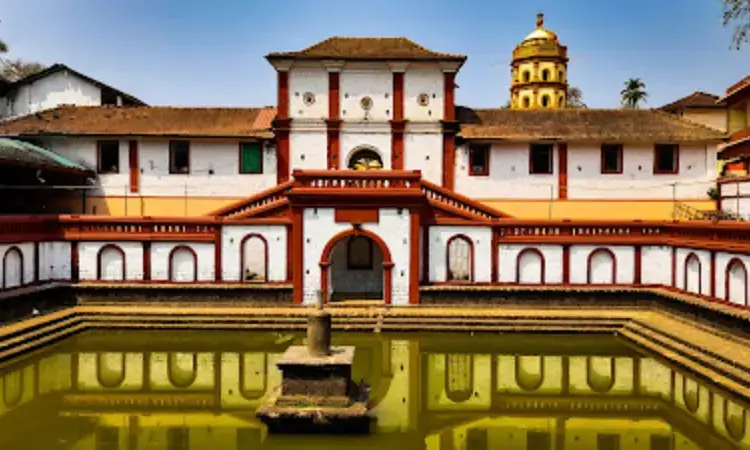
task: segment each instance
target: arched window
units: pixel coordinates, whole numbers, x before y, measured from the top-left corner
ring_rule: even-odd
[[[473,281],[473,245],[470,239],[463,235],[456,235],[449,239],[447,245],[447,267],[448,265],[447,281],[461,281],[468,282]]]
[[[545,280],[545,262],[543,254],[537,249],[533,248],[527,248],[518,253],[517,259],[516,276],[516,282],[523,284],[544,284]]]
[[[588,273],[587,282],[590,284],[616,284],[616,261],[614,253],[610,249],[600,248],[590,252],[588,259]]]
[[[523,107],[525,108],[529,108],[530,104],[530,101],[529,97],[524,97],[523,100]]]
[[[561,107],[564,107],[565,105],[564,97],[562,96],[559,97],[559,101],[558,105]]]
[[[358,170],[375,170],[383,168],[383,162],[381,156],[374,149],[361,149],[353,152],[350,157],[347,166],[349,169]]]
[[[564,77],[563,71],[558,71],[558,80],[559,82],[563,82],[564,81],[563,79],[563,75]]]
[[[702,289],[702,269],[700,260],[696,254],[691,252],[685,259],[684,270],[684,283],[683,288],[687,291],[700,294]]]
[[[247,282],[265,282],[268,278],[268,245],[266,240],[263,236],[256,234],[250,234],[243,238],[240,245],[241,275],[241,280]]]
[[[172,249],[169,256],[169,280],[176,282],[192,282],[197,281],[197,256],[194,250],[188,246],[180,245]]]
[[[8,248],[3,257],[2,266],[2,287],[5,288],[17,287],[22,285],[24,281],[23,272],[23,268],[24,264],[23,259],[23,254],[18,247],[13,246],[13,247]]]
[[[542,80],[544,81],[548,81],[550,73],[548,69],[544,69],[542,72]]]
[[[549,107],[550,105],[550,99],[548,95],[543,95],[541,101],[542,106],[545,108]]]
[[[101,247],[97,256],[97,280],[120,281],[125,280],[125,253],[120,247],[112,244],[108,244]]]
[[[523,80],[526,84],[527,83],[530,81],[530,73],[528,70],[523,72]]]
[[[748,306],[748,289],[747,270],[745,265],[739,258],[734,258],[726,265],[725,282],[725,299],[736,304]]]

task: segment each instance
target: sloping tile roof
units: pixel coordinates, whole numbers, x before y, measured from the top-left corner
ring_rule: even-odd
[[[138,106],[146,106],[146,103],[133,96],[90,77],[63,64],[57,63],[39,72],[32,74],[14,82],[5,85],[0,87],[0,95],[3,95],[22,86],[36,81],[58,72],[66,71],[102,89],[110,90],[121,96],[126,103]]]
[[[0,138],[0,166],[4,163],[20,164],[40,168],[78,172],[82,174],[91,172],[90,170],[63,157],[51,151],[29,143],[17,140],[4,138]]]
[[[682,109],[689,108],[713,108],[722,109],[726,107],[722,104],[718,103],[719,97],[715,95],[698,91],[659,108],[660,110],[668,112],[677,112]]]
[[[270,60],[279,59],[307,59],[311,60],[326,59],[351,60],[396,60],[427,61],[466,61],[466,56],[462,55],[434,52],[404,37],[332,37],[300,51],[269,53],[266,58]]]
[[[131,136],[171,136],[261,138],[272,138],[271,123],[275,115],[275,108],[190,108],[168,107],[123,107],[101,106],[63,106],[56,108],[5,121],[0,123],[0,135],[62,135]]]
[[[750,92],[750,74],[744,78],[727,89],[726,96],[721,100],[726,103],[731,103],[737,100],[747,99],[748,97],[747,93]]]
[[[479,109],[457,107],[457,118],[461,125],[460,136],[469,139],[541,140],[554,139],[567,141],[677,142],[719,141],[726,138],[725,134],[711,128],[690,122],[668,113],[649,109],[577,109],[543,110]]]

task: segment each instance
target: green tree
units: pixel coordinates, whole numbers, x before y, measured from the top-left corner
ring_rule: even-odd
[[[725,27],[734,24],[734,31],[732,45],[739,50],[745,42],[750,41],[750,0],[722,0],[723,4],[723,23]]]
[[[580,88],[568,85],[566,89],[566,96],[567,102],[566,107],[571,108],[587,108],[587,105],[583,101],[583,94]]]
[[[39,63],[28,61],[19,58],[17,59],[5,59],[0,62],[0,77],[10,82],[14,82],[25,77],[41,71],[45,69],[45,66]]]
[[[625,87],[621,92],[621,103],[624,108],[639,108],[641,103],[645,103],[648,96],[647,92],[645,91],[646,85],[640,78],[630,78],[624,83]]]

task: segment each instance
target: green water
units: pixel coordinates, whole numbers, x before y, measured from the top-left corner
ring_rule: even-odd
[[[356,346],[353,379],[369,383],[375,424],[372,435],[359,437],[269,435],[253,413],[265,394],[279,384],[280,376],[274,363],[289,345],[302,343],[302,335],[277,332],[87,332],[44,351],[3,365],[0,370],[0,450],[128,450],[343,449],[424,450],[544,449],[652,450],[750,448],[750,430],[744,404],[731,395],[613,337],[592,336],[491,334],[335,334],[333,344]]]

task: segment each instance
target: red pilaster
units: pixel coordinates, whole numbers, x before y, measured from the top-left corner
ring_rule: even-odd
[[[327,124],[327,168],[333,170],[340,168],[339,160],[340,156],[340,118],[339,114],[340,108],[340,72],[329,72],[329,89],[328,93],[329,103],[329,108]]]
[[[143,241],[143,280],[147,281],[151,280],[151,241]]]
[[[290,224],[286,227],[287,243],[286,268],[286,282],[292,282],[293,278],[293,255],[294,257],[293,248],[293,234],[292,232],[293,228]]]
[[[562,143],[558,145],[558,194],[558,199],[563,200],[568,199],[568,149],[566,143]]]
[[[491,252],[491,282],[498,282],[499,276],[499,239],[498,234],[492,229],[492,233],[491,244],[492,245]]]
[[[634,248],[634,285],[642,285],[642,246],[636,245]]]
[[[35,240],[33,245],[34,259],[34,268],[33,277],[34,275],[33,282],[40,282],[40,248],[39,250],[40,242]]]
[[[303,210],[296,207],[292,209],[292,242],[293,264],[292,276],[293,294],[293,302],[296,304],[302,304],[303,300],[303,275],[304,271],[303,256],[304,237],[303,232]]]
[[[429,246],[430,242],[429,237],[429,225],[424,224],[423,227],[422,252],[422,284],[429,284],[430,281],[429,276],[429,271],[430,257]]]
[[[672,247],[671,250],[671,286],[676,287],[676,279],[677,275],[676,270],[677,265],[676,260],[676,254],[677,250],[676,247]]]
[[[288,71],[277,71],[278,81],[277,116],[274,126],[276,134],[277,168],[277,182],[280,184],[288,180],[290,173],[290,139],[289,98],[289,94]]]
[[[129,140],[129,169],[130,191],[132,193],[139,193],[139,177],[140,173],[139,162],[139,148],[137,140]]]
[[[443,174],[442,181],[443,187],[452,190],[454,189],[455,171],[455,137],[457,130],[457,126],[455,123],[455,103],[454,99],[455,87],[455,72],[444,72],[444,115],[443,122]]]
[[[71,281],[75,282],[79,282],[79,243],[76,241],[71,241]]]
[[[214,249],[214,253],[215,281],[219,282],[223,280],[222,250],[222,226],[218,220],[218,222],[215,226]],[[239,275],[242,277],[242,274]]]
[[[420,229],[420,215],[419,210],[415,209],[411,211],[410,222],[410,253],[409,276],[409,304],[419,304],[419,263],[420,253],[419,249]]]
[[[712,250],[710,253],[710,297],[716,297],[716,252]],[[727,295],[729,294],[724,294]]]
[[[563,245],[562,262],[562,284],[570,284],[570,245]]]
[[[404,133],[405,129],[404,114],[404,72],[393,72],[393,119],[391,123],[392,127],[392,153],[391,168],[394,170],[403,170],[404,166],[403,156],[404,150]]]

